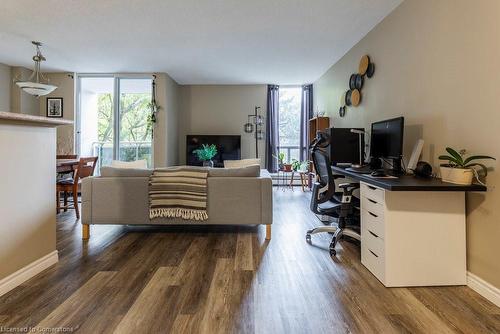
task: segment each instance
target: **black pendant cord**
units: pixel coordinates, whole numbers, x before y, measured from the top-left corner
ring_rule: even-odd
[[[256,152],[256,157],[258,160],[258,138],[260,126],[259,124],[256,124],[255,138]],[[254,123],[258,123],[257,118],[258,120],[258,111],[259,107],[255,107],[255,118],[256,122]]]
[[[156,106],[157,105],[156,100],[156,75],[153,74],[152,77],[153,77],[152,82],[152,95],[151,104],[152,108],[151,113],[151,137],[153,141],[154,135],[154,125],[156,122],[157,121],[156,116],[157,111]]]

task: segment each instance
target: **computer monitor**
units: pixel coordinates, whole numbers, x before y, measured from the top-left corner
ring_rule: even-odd
[[[360,149],[360,143],[359,134],[351,131],[354,128],[336,128],[332,127],[327,130],[327,134],[330,136],[330,145],[328,151],[329,157],[333,165],[342,164],[360,164],[360,159],[359,155]],[[364,148],[364,135],[361,135],[361,148]],[[356,130],[364,131],[364,128],[356,128]]]
[[[399,117],[397,118],[372,123],[371,130],[371,135],[370,156],[376,158],[401,158],[403,154],[403,146],[404,124],[404,117]]]
[[[377,165],[373,163],[381,160],[379,159],[392,159],[392,169],[395,174],[401,174],[401,162],[403,154],[404,119],[404,117],[400,117],[396,118],[372,123],[371,130],[371,135],[370,154],[372,166]]]

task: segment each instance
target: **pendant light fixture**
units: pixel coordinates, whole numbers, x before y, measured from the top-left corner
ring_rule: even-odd
[[[40,70],[40,66],[41,62],[47,60],[42,54],[40,50],[41,43],[36,41],[32,41],[32,43],[36,48],[36,55],[32,58],[35,63],[33,72],[31,76],[26,80],[15,80],[16,85],[20,87],[23,91],[29,94],[37,97],[46,95],[54,91],[58,87],[49,84],[47,79],[43,75]]]

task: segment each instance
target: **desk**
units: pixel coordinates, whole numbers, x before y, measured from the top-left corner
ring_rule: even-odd
[[[465,191],[486,191],[486,187],[479,185],[462,186],[443,182],[439,179],[419,179],[412,176],[404,176],[392,179],[375,178],[350,171],[335,166],[331,168],[334,173],[343,175],[360,182],[361,222],[361,263],[387,287],[458,285],[466,285],[466,230]]]

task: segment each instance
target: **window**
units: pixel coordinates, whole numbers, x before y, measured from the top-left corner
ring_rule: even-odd
[[[130,161],[146,159],[149,167],[152,167],[152,126],[148,119],[150,110],[148,105],[151,100],[152,88],[152,78],[124,78],[117,76],[79,76],[79,103],[77,113],[77,152],[82,156],[98,156],[98,167],[110,164],[112,160]]]
[[[301,107],[302,87],[279,87],[279,153],[283,152],[285,155],[285,162],[290,162],[294,159],[299,160],[300,152],[300,123]]]

